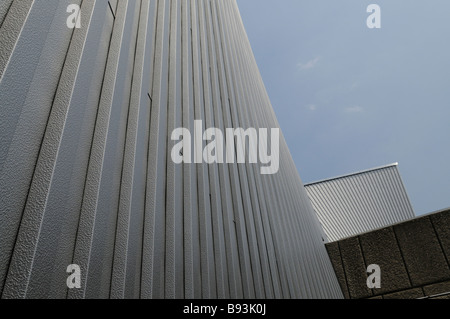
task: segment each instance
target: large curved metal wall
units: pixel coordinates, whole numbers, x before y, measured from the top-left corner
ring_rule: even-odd
[[[204,127],[261,127],[272,128],[278,125],[256,65],[235,1],[190,0],[95,1],[67,0],[7,0],[0,3],[0,255],[0,293],[3,298],[337,298],[342,295],[322,240],[320,227],[283,138],[280,144],[280,171],[274,175],[261,175],[257,164],[193,164],[175,165],[170,159],[170,132],[177,127],[193,128],[194,120],[203,120]],[[66,24],[69,4],[81,4],[81,28],[69,29]],[[80,265],[82,277],[80,289],[67,289],[68,264]]]

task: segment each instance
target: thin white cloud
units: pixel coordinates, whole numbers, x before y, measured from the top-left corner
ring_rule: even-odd
[[[345,108],[344,112],[345,111],[347,113],[360,113],[364,111],[363,107],[359,106],[352,106],[354,107],[349,107]]]
[[[312,60],[308,61],[309,62],[302,64],[304,63],[299,63],[298,66],[301,70],[311,69],[315,67],[317,67],[316,66],[320,59],[321,58],[317,57]]]
[[[354,82],[351,86],[350,89],[352,91],[358,88],[360,84],[359,81]]]
[[[314,111],[317,110],[317,106],[313,104],[309,104],[307,107],[310,111]]]

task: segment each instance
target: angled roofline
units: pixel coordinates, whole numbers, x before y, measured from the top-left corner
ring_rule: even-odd
[[[318,184],[348,177],[362,174],[370,172],[388,168],[393,167],[398,167],[399,163],[397,162],[395,163],[394,163],[377,167],[360,171],[355,172],[353,173],[342,175],[313,182],[304,184],[305,187],[315,185],[313,184]]]

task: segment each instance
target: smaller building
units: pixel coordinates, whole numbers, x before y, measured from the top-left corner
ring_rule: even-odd
[[[306,190],[326,234],[328,241],[333,242],[411,219],[416,218],[398,169],[398,163],[393,164],[347,175],[324,180],[304,185]]]

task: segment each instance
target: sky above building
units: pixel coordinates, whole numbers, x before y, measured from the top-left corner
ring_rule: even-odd
[[[306,183],[398,162],[399,170],[416,214],[421,215],[450,206],[450,0],[423,1],[393,0],[368,1],[354,0],[281,0],[238,0],[242,18],[267,90],[282,130],[302,179]],[[381,29],[370,29],[367,25],[367,6],[377,3],[381,9]]]

